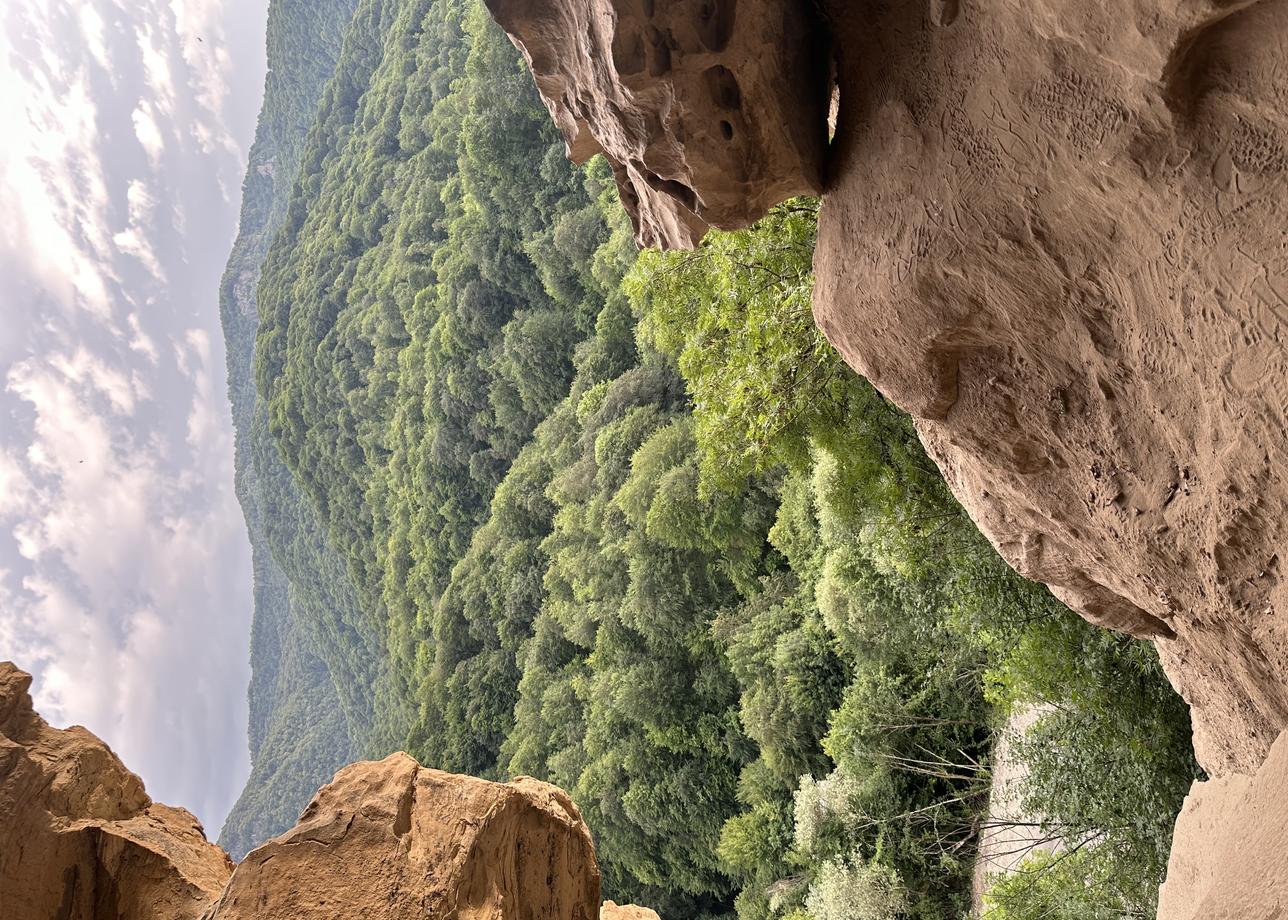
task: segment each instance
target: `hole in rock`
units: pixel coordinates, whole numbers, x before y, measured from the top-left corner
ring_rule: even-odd
[[[676,180],[665,179],[646,169],[641,169],[642,174],[649,185],[654,189],[670,196],[679,201],[690,210],[696,212],[697,200],[695,192],[685,184]]]
[[[664,33],[654,27],[650,26],[649,31],[649,40],[654,52],[650,59],[649,66],[649,75],[655,77],[659,77],[668,73],[671,69],[671,53],[673,40],[669,33]]]
[[[620,31],[614,35],[611,50],[614,67],[620,76],[630,76],[639,73],[644,70],[646,63],[646,52],[643,38],[638,32],[630,31]]]
[[[736,78],[732,71],[722,65],[716,65],[707,69],[703,75],[710,96],[718,108],[728,111],[741,109],[741,92]]]
[[[701,5],[698,12],[697,30],[699,39],[705,48],[713,52],[719,52],[726,48],[733,34],[737,5],[736,0],[706,0]]]

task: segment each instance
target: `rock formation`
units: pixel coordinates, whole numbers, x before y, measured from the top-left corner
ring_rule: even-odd
[[[1257,773],[1251,776],[1236,775],[1194,784],[1177,821],[1167,880],[1160,893],[1159,920],[1269,920],[1282,916],[1288,905],[1288,850],[1284,845],[1284,830],[1288,825],[1288,798],[1283,794],[1288,785],[1288,735],[1282,735]]]
[[[378,920],[424,917],[451,920],[592,920],[599,914],[599,875],[589,833],[572,801],[558,788],[523,776],[505,785],[423,768],[406,754],[394,754],[379,762],[363,762],[344,768],[315,796],[293,829],[251,852],[238,867],[221,898],[204,914],[205,920],[334,920],[348,917]]]
[[[651,909],[634,905],[619,905],[609,899],[602,904],[600,915],[600,920],[660,920],[659,915]]]
[[[747,224],[781,196],[810,189],[820,171],[826,175],[816,260],[815,316],[847,361],[909,413],[956,494],[1007,560],[1098,624],[1156,640],[1170,677],[1194,709],[1196,751],[1210,773],[1254,769],[1288,721],[1288,598],[1281,555],[1288,533],[1288,80],[1283,79],[1288,0],[1113,3],[1103,0],[927,0],[921,3],[755,0],[655,3],[648,0],[486,0],[525,53],[574,158],[602,149],[612,160],[641,242],[689,246],[704,222],[727,229]],[[835,140],[825,152],[813,141],[824,122],[829,43],[839,97]]]
[[[130,772],[103,742],[84,728],[53,729],[34,710],[29,692],[31,677],[8,662],[0,662],[0,915],[7,920],[192,920],[220,892],[234,867],[224,852],[205,838],[203,828],[188,811],[152,802],[138,776]]]
[[[850,362],[917,418],[920,433],[955,492],[1008,561],[1097,623],[1155,639],[1169,674],[1194,708],[1196,752],[1211,772],[1254,768],[1288,720],[1288,608],[1278,555],[1288,535],[1285,422],[1288,400],[1288,251],[1285,247],[1288,85],[1278,76],[1288,15],[1284,2],[1123,6],[1049,0],[1041,5],[947,4],[939,20],[899,4],[869,18],[837,17],[842,108],[817,256],[816,318]]]
[[[151,802],[141,783],[100,740],[83,728],[53,729],[33,711],[29,675],[7,662],[0,663],[0,918],[8,920],[271,920],[435,918],[439,920],[593,920],[600,915],[600,879],[590,834],[573,802],[559,788],[522,776],[505,785],[423,768],[404,753],[348,766],[318,792],[293,829],[253,851],[235,870],[225,851],[206,840],[199,822],[187,811]],[[656,920],[656,913],[609,903],[603,908],[618,920]]]
[[[820,192],[826,139],[827,55],[816,53],[823,34],[809,3],[770,3],[733,0],[586,0],[546,3],[523,0],[487,0],[490,10],[518,43],[530,65],[538,87],[576,162],[603,151],[613,164],[623,202],[644,245],[692,246],[709,226],[735,226],[789,196]]]

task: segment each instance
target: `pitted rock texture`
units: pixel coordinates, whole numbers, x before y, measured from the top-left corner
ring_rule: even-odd
[[[829,150],[816,260],[815,317],[848,362],[911,414],[953,490],[1008,561],[1096,623],[1156,640],[1169,675],[1194,709],[1196,751],[1209,773],[1254,769],[1288,720],[1288,593],[1282,577],[1288,525],[1288,79],[1288,1],[930,0],[921,3],[740,1],[735,21],[761,23],[757,46],[771,48],[773,23],[797,23],[802,8],[820,6],[830,36],[840,97],[836,136]],[[491,0],[490,5],[532,59],[539,86],[578,157],[602,148],[619,161],[647,139],[672,153],[639,156],[640,162],[670,162],[684,190],[654,182],[655,193],[700,201],[700,213],[749,220],[786,192],[769,181],[783,160],[748,155],[759,195],[728,181],[730,148],[707,133],[665,131],[643,114],[688,110],[669,73],[622,76],[613,63],[614,39],[631,19],[605,0]],[[816,101],[829,87],[813,63],[761,82],[739,77],[740,104],[770,137],[797,93],[801,117],[820,118]],[[641,241],[686,246],[690,238],[651,227],[652,206],[635,216]],[[781,26],[780,48],[798,49],[801,26]],[[801,191],[810,172],[786,169],[780,176]],[[628,203],[639,185],[618,173]]]
[[[641,244],[691,248],[709,225],[729,229],[747,226],[770,206],[787,197],[820,191],[826,142],[827,54],[815,6],[810,3],[766,3],[755,0],[579,0],[547,3],[528,0],[484,0],[527,58],[543,97],[577,163],[601,151],[612,161],[624,204],[634,220]]]
[[[33,710],[30,693],[31,677],[9,662],[0,662],[0,915],[7,920],[193,920],[220,891],[234,868],[225,852],[207,840],[199,823],[188,811],[151,802],[139,777],[129,771],[104,743],[84,728],[53,729]]]
[[[501,784],[420,767],[413,758],[399,752],[378,762],[361,762],[345,768],[315,796],[293,829],[251,852],[238,867],[221,898],[204,915],[207,920],[401,920],[412,916],[441,920],[593,920],[599,913],[600,881],[590,834],[570,798],[556,787],[525,777]]]
[[[1283,843],[1288,820],[1288,733],[1276,740],[1266,760],[1254,775],[1233,775],[1194,784],[1177,821],[1166,882],[1160,890],[1158,920],[1272,920],[1283,916],[1288,906],[1288,850]]]

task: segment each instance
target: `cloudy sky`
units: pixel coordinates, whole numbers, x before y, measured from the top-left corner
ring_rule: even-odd
[[[246,533],[232,490],[232,446],[217,298],[218,280],[235,232],[241,180],[263,86],[265,0],[3,0],[0,4],[0,338],[0,656],[34,673],[36,706],[54,725],[84,724],[107,741],[144,780],[153,798],[194,810],[213,838],[246,777],[246,694],[251,593]]]

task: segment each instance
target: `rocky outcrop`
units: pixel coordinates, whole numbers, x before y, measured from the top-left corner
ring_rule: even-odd
[[[573,802],[556,787],[523,776],[505,785],[421,767],[406,754],[394,754],[379,762],[361,762],[345,768],[315,796],[293,829],[251,852],[238,867],[220,900],[204,915],[207,920],[331,920],[347,917],[375,920],[429,917],[445,920],[593,920],[599,913],[599,875],[589,833]]]
[[[206,840],[202,826],[188,811],[152,802],[138,776],[130,772],[103,742],[84,728],[53,729],[34,711],[30,694],[31,677],[9,662],[0,662],[0,915],[9,920],[181,920],[195,918],[220,891],[234,868],[224,851]]]
[[[1274,744],[1266,760],[1254,775],[1234,775],[1194,784],[1177,821],[1167,879],[1160,892],[1159,920],[1271,920],[1282,916],[1288,907],[1288,851],[1283,842],[1288,820],[1288,737],[1285,733]]]
[[[910,413],[954,491],[1002,554],[1094,622],[1156,640],[1170,677],[1194,708],[1196,751],[1210,773],[1255,769],[1288,719],[1288,598],[1281,557],[1288,532],[1288,82],[1281,77],[1288,0],[1122,4],[1099,0],[931,0],[927,3],[802,3],[767,0],[663,4],[639,0],[487,0],[532,62],[538,85],[577,158],[601,148],[613,160],[642,242],[687,246],[699,230],[685,210],[716,226],[738,226],[786,194],[812,187],[813,146],[829,84],[818,63],[831,43],[839,96],[836,135],[828,154],[816,265],[815,316],[847,361]],[[717,21],[731,51],[747,29],[753,76],[721,62],[736,78],[738,108],[755,128],[722,144],[718,104],[702,98],[694,74],[718,65],[684,32]],[[807,19],[818,9],[827,39]]]
[[[600,915],[600,920],[660,920],[659,915],[651,909],[634,905],[619,905],[609,899],[602,904]]]
[[[810,4],[749,2],[745,0],[586,0],[547,3],[528,0],[487,0],[487,5],[527,58],[541,94],[566,140],[570,157],[579,163],[602,151],[612,160],[624,204],[644,245],[692,246],[709,225],[730,228],[745,226],[781,199],[821,191],[826,140],[827,55],[820,52],[826,39]]]
[[[33,711],[29,675],[6,662],[0,664],[0,916],[5,920],[277,920],[305,920],[435,918],[439,920],[592,920],[600,914],[600,878],[589,832],[571,799],[556,787],[522,776],[505,785],[423,768],[405,753],[346,767],[317,793],[293,829],[251,852],[235,870],[225,851],[207,841],[199,822],[187,811],[151,802],[139,777],[127,770],[102,741],[83,728],[53,729]],[[646,920],[657,915],[607,903],[618,920]]]

